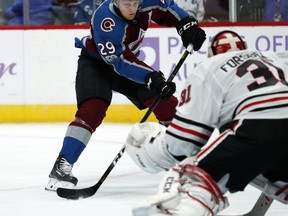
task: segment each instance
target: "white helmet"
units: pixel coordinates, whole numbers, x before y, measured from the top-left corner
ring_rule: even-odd
[[[216,35],[213,38],[209,47],[208,48],[208,57],[210,57],[219,54],[234,51],[243,50],[247,49],[247,45],[245,41],[241,40],[243,39],[235,32],[226,30],[220,32]]]

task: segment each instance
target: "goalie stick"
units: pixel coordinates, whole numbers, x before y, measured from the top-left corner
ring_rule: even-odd
[[[284,185],[286,186],[277,185],[271,182],[262,175],[259,175],[249,184],[262,191],[257,201],[251,210],[245,214],[237,215],[232,215],[235,216],[264,216],[268,210],[274,200],[276,200],[282,203],[287,205],[288,204],[288,200],[287,198],[288,194],[287,190],[288,186],[285,182]],[[229,215],[217,215],[220,216],[231,216]]]
[[[110,173],[124,153],[125,151],[125,145],[124,145],[113,160],[112,162],[101,177],[99,181],[94,185],[90,187],[77,189],[67,188],[58,188],[57,191],[57,195],[63,198],[76,200],[80,198],[85,198],[93,196],[97,191]],[[193,47],[190,43],[189,45],[181,57],[173,71],[167,80],[167,82],[171,82],[174,78],[178,72],[180,68],[186,59],[190,52],[191,53],[192,53]],[[156,99],[153,102],[145,114],[140,122],[141,123],[145,122],[148,118],[161,99],[161,97],[159,94]]]
[[[248,213],[237,215],[232,215],[235,216],[264,216],[267,211],[271,205],[274,199],[267,195],[263,192],[262,192],[259,197],[257,201],[253,207]],[[220,216],[231,216],[229,215],[217,215]]]

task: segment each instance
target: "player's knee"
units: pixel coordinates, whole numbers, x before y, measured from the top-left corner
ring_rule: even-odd
[[[84,101],[77,110],[75,121],[73,121],[77,124],[82,124],[82,127],[88,129],[92,134],[96,129],[102,122],[106,115],[106,112],[109,106],[109,104],[105,101],[101,99],[95,98]]]
[[[176,97],[173,96],[168,99],[170,100],[161,100],[153,111],[157,119],[158,119],[161,124],[161,121],[163,125],[168,126],[169,124],[172,120],[175,115],[176,111],[176,107],[178,103],[178,101]],[[163,122],[168,122],[165,124],[163,124]]]

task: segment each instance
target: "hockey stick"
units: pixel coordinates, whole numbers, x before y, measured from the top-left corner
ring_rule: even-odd
[[[124,145],[114,159],[110,165],[96,184],[92,186],[91,187],[78,189],[58,188],[57,191],[58,196],[62,197],[63,198],[76,200],[80,198],[85,198],[93,196],[97,191],[110,173],[124,153],[125,151],[125,145]],[[178,72],[180,68],[186,59],[190,52],[191,54],[194,47],[190,44],[182,55],[176,66],[171,74],[167,80],[167,82],[171,82],[174,78]],[[161,99],[161,95],[158,95],[151,105],[146,113],[140,122],[141,123],[145,122],[154,109],[157,105]]]
[[[251,211],[243,215],[244,216],[264,216],[267,211],[272,203],[274,199],[273,199],[267,195],[263,192],[262,192],[254,206]]]
[[[235,216],[264,216],[271,205],[274,199],[270,197],[263,192],[262,192],[257,201],[251,210],[247,213],[239,215],[232,215]],[[217,215],[220,216],[231,216],[229,215]]]
[[[262,175],[259,175],[249,184],[262,191],[257,201],[251,210],[245,214],[237,215],[232,215],[235,216],[264,216],[275,199],[276,200],[287,205],[288,203],[288,191],[287,186],[288,186],[287,182],[281,182],[281,181],[275,184],[271,182],[266,178]],[[220,216],[231,216],[229,215],[217,215]]]
[[[256,188],[262,191],[257,201],[251,210],[245,214],[237,215],[233,215],[236,216],[264,216],[267,211],[271,205],[274,199],[273,196],[269,195],[275,193],[280,188],[275,187],[275,185],[269,183],[269,180],[262,175],[260,175],[253,179],[253,181],[249,184]],[[225,215],[217,215],[220,216],[227,216]]]

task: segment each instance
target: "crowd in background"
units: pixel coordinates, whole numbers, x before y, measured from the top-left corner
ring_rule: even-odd
[[[281,21],[288,21],[288,0],[238,0],[238,13],[239,21],[276,21],[274,22]]]
[[[104,0],[29,0],[29,14],[28,25],[39,25],[62,24],[89,24],[92,14]],[[237,0],[237,21],[288,21],[288,0]],[[179,6],[183,8],[191,15],[202,22],[208,22],[229,21],[229,0],[174,0]],[[25,0],[0,0],[0,25],[25,25],[25,17],[23,13],[23,7],[25,7]]]
[[[29,0],[29,13],[28,24],[26,21],[26,24],[31,25],[39,25],[62,24],[88,24],[91,18],[93,13],[97,8],[104,0]],[[25,25],[25,15],[23,12],[25,12],[25,0],[0,0],[1,20],[0,25]]]

